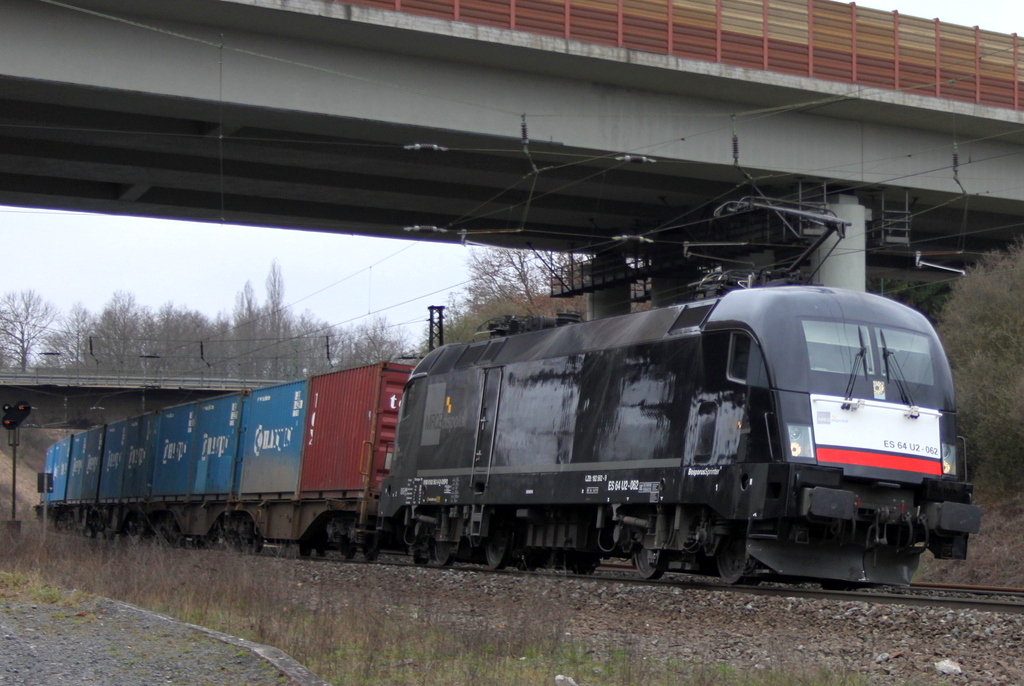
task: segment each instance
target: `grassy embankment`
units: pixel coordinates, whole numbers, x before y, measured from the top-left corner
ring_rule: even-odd
[[[227,553],[99,541],[50,533],[47,547],[40,545],[38,525],[27,523],[21,540],[0,547],[0,597],[22,594],[28,599],[46,598],[49,586],[112,597],[198,624],[279,647],[331,683],[349,685],[441,686],[478,685],[498,686],[551,685],[555,674],[572,675],[581,686],[858,686],[863,682],[855,675],[830,673],[812,664],[799,671],[752,670],[742,671],[715,664],[678,664],[645,658],[627,645],[589,645],[567,636],[568,612],[541,600],[488,608],[488,613],[498,612],[497,621],[453,625],[447,615],[450,598],[430,596],[425,590],[394,588],[379,593],[368,589],[331,587],[330,597],[322,597],[323,591],[296,583],[292,560],[266,560]]]

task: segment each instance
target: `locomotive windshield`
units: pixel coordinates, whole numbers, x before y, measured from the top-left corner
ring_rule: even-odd
[[[852,323],[847,321],[804,319],[801,324],[809,373],[809,391],[831,395],[916,404],[922,402],[933,405],[935,376],[931,339],[925,334],[877,324]]]
[[[932,385],[935,381],[929,339],[921,334],[880,326],[875,327],[832,321],[804,320],[802,325],[811,371],[851,375],[884,376],[887,363],[890,378],[898,374],[908,383]]]
[[[949,411],[955,407],[952,380],[947,360],[933,328],[923,315],[899,303],[870,294],[817,287],[779,287],[731,292],[723,298],[712,312],[704,329],[748,327],[763,352],[772,387],[778,390],[906,404]]]

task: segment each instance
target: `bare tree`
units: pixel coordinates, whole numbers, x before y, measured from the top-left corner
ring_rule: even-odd
[[[82,303],[75,303],[69,311],[60,316],[54,329],[46,338],[45,346],[60,354],[46,358],[46,366],[73,367],[81,367],[90,361],[88,357],[89,353],[88,341],[94,330],[96,319]]]
[[[472,280],[462,294],[450,299],[447,306],[445,330],[446,342],[463,342],[478,338],[477,328],[489,319],[504,315],[529,316],[553,316],[560,312],[585,312],[584,298],[560,299],[551,297],[550,281],[562,272],[568,261],[568,255],[552,254],[545,256],[529,251],[501,248],[478,248],[471,251],[467,264]]]
[[[121,371],[139,372],[141,365],[141,358],[146,320],[151,316],[149,309],[137,303],[134,295],[126,291],[116,291],[98,316],[94,330],[92,356],[102,366]]]
[[[51,332],[49,328],[59,316],[59,310],[50,302],[45,300],[32,289],[6,293],[0,300],[0,343],[8,356],[21,371],[26,371],[38,346]]]

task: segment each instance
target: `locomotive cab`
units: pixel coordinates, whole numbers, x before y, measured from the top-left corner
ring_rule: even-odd
[[[745,382],[754,387],[769,386],[773,407],[759,414],[767,427],[771,461],[787,463],[786,483],[774,483],[774,490],[790,497],[784,505],[766,498],[764,509],[749,511],[747,549],[750,557],[779,575],[805,575],[863,583],[908,583],[925,548],[937,557],[961,559],[966,555],[967,534],[978,532],[981,511],[971,504],[971,486],[958,480],[964,470],[958,459],[953,384],[945,354],[931,325],[918,312],[876,296],[824,288],[783,288],[735,292],[721,301],[705,326],[705,335],[717,329],[741,328],[755,339],[746,350],[745,335],[734,334],[727,376],[739,380],[734,369],[764,364],[764,372],[748,373]]]

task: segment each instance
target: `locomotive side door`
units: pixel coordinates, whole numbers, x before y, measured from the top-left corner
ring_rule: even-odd
[[[484,377],[473,458],[472,473],[472,480],[474,493],[480,494],[484,492],[488,484],[495,436],[495,427],[500,398],[500,392],[503,375],[503,367],[495,367],[484,370]]]

